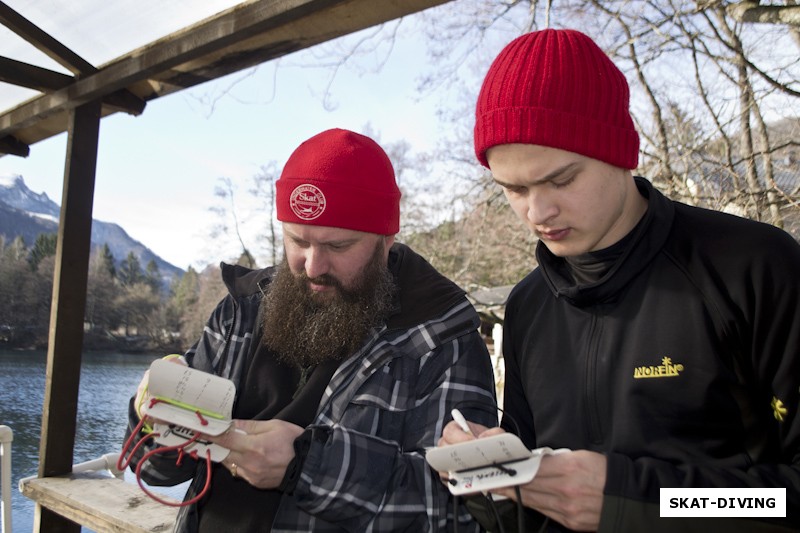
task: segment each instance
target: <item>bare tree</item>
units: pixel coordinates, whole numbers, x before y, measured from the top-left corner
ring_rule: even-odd
[[[256,210],[262,215],[257,220],[265,220],[265,225],[263,237],[259,242],[263,243],[264,253],[267,259],[267,265],[277,265],[280,259],[282,247],[281,242],[281,232],[277,223],[276,202],[276,182],[280,175],[277,162],[272,161],[261,167],[260,172],[253,177],[253,186],[250,191],[257,200]]]
[[[453,132],[433,160],[448,159],[461,168],[459,175],[473,185],[459,187],[473,199],[472,210],[477,213],[486,208],[492,184],[472,162],[475,158],[457,148],[471,145],[471,130],[457,127],[471,114],[481,77],[501,46],[519,34],[548,26],[577,28],[593,37],[626,73],[632,89],[632,113],[643,140],[639,172],[649,178],[670,197],[772,223],[793,232],[797,239],[800,214],[800,180],[793,169],[797,159],[798,116],[787,116],[785,111],[798,108],[800,93],[800,68],[797,62],[797,27],[787,23],[759,24],[737,22],[728,3],[710,1],[696,4],[671,0],[631,0],[624,2],[601,0],[575,0],[554,4],[530,1],[463,0],[442,6],[428,13],[427,30],[434,70],[422,79],[421,91],[453,86],[474,88],[461,93],[466,105],[449,118],[444,108],[440,118],[454,121]],[[476,224],[491,217],[465,217]],[[475,190],[485,190],[487,194],[475,194]],[[487,227],[487,235],[497,234]]]
[[[329,88],[343,67],[355,68],[356,60],[371,56],[373,70],[381,69],[399,36],[412,32],[427,40],[430,67],[418,73],[419,98],[437,98],[443,133],[437,147],[428,153],[412,153],[410,145],[399,142],[386,147],[398,171],[403,197],[402,239],[414,244],[432,263],[464,286],[500,284],[517,280],[521,273],[509,264],[532,266],[534,241],[510,211],[487,172],[478,166],[472,151],[474,106],[483,76],[501,47],[518,35],[551,26],[576,28],[592,36],[622,69],[631,83],[632,113],[643,142],[639,172],[672,198],[772,223],[800,236],[800,179],[797,175],[800,83],[800,66],[796,60],[800,41],[800,29],[795,20],[797,0],[778,3],[662,0],[566,0],[559,2],[532,0],[456,0],[409,18],[320,46],[303,56],[303,67],[328,68],[331,74],[322,94],[327,107],[336,106]]]
[[[240,258],[247,258],[251,264],[244,264],[251,269],[255,267],[253,256],[248,247],[245,243],[239,220],[240,214],[237,210],[235,198],[235,188],[232,180],[226,177],[222,177],[218,180],[220,184],[215,189],[214,194],[221,200],[221,204],[208,208],[219,217],[219,222],[212,230],[212,238],[228,237],[231,233],[236,238],[240,245]],[[230,226],[231,222],[233,225],[232,229]]]
[[[197,275],[197,290],[196,295],[183,310],[182,315],[181,339],[184,343],[183,349],[186,349],[199,339],[205,324],[214,308],[225,295],[227,290],[221,277],[220,267],[215,266],[209,266]]]
[[[586,15],[611,21],[611,36],[621,32],[621,37],[607,43],[609,53],[632,75],[634,94],[643,104],[634,115],[645,142],[641,170],[673,198],[728,211],[784,227],[788,218],[797,218],[797,187],[786,167],[776,164],[797,145],[793,140],[769,133],[783,117],[777,110],[800,103],[800,71],[796,63],[797,50],[789,27],[778,25],[749,25],[736,22],[722,3],[715,2],[693,5],[682,2],[647,1],[620,3],[594,0],[585,5]]]

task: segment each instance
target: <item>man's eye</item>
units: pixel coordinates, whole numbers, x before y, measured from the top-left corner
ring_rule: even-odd
[[[574,181],[574,177],[570,177],[570,178],[563,180],[556,181],[552,182],[555,188],[562,188],[567,186]]]
[[[506,187],[506,190],[509,194],[518,195],[524,194],[526,192],[526,188],[524,187],[516,187],[512,186],[510,187]]]

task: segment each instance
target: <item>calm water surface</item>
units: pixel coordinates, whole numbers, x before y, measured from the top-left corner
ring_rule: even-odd
[[[74,458],[74,464],[98,458],[107,453],[120,451],[127,421],[127,405],[143,374],[153,360],[163,354],[145,355],[133,355],[114,353],[93,353],[83,355]],[[45,380],[46,354],[42,352],[0,351],[0,425],[10,426],[14,433],[12,448],[12,533],[28,533],[32,531],[34,504],[18,491],[18,479],[37,474],[42,409]],[[173,496],[180,498],[185,488],[178,490]],[[127,472],[126,479],[135,482]]]

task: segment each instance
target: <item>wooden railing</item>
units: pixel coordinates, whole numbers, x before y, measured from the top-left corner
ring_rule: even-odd
[[[11,533],[11,448],[11,444],[13,440],[13,432],[10,427],[0,424],[0,526],[2,533]]]
[[[158,503],[150,498],[136,485],[122,480],[122,473],[116,470],[117,454],[108,454],[98,459],[73,466],[73,472],[68,475],[41,478],[31,477],[20,480],[19,486],[21,493],[41,506],[95,532],[132,533],[155,533],[172,531],[177,514],[177,508]],[[164,500],[175,501],[175,499],[160,495]]]
[[[162,505],[149,498],[136,486],[119,479],[94,473],[85,472],[66,476],[28,479],[20,488],[23,494],[38,504],[51,510],[78,524],[97,532],[128,532],[139,533],[172,531],[177,513],[176,508]]]

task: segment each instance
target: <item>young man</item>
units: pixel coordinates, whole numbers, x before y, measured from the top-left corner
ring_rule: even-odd
[[[800,526],[800,418],[797,414],[800,377],[800,247],[788,234],[772,226],[671,201],[631,171],[637,166],[639,140],[629,113],[629,90],[624,76],[591,39],[575,30],[544,30],[525,35],[509,43],[490,66],[478,98],[474,142],[478,160],[489,168],[517,215],[540,240],[536,252],[539,266],[514,288],[506,308],[503,345],[506,369],[503,430],[517,432],[528,447],[568,448],[571,452],[545,457],[535,480],[521,487],[521,499],[531,522],[549,521],[546,527],[555,531],[797,531]],[[660,519],[660,488],[786,488],[786,518]],[[446,426],[441,445],[471,438],[454,424]],[[474,424],[473,431],[481,437],[503,431]],[[516,501],[514,489],[496,491]]]
[[[450,494],[424,461],[425,449],[435,445],[453,408],[471,403],[486,407],[467,411],[492,426],[497,423],[492,369],[488,352],[478,332],[479,318],[462,291],[406,246],[394,242],[399,228],[399,192],[388,156],[371,138],[336,128],[309,138],[292,153],[277,183],[277,216],[283,223],[285,259],[278,267],[254,271],[224,264],[221,271],[230,293],[215,309],[200,340],[184,355],[190,366],[231,379],[238,386],[234,412],[236,430],[213,439],[231,453],[208,474],[204,461],[186,461],[177,467],[174,455],[156,456],[144,465],[142,479],[153,485],[172,485],[193,478],[186,500],[199,495],[209,474],[212,482],[206,497],[180,512],[178,531],[234,532],[277,531],[451,531],[454,523]],[[460,530],[476,531],[478,526],[464,509],[460,514]],[[138,424],[137,398],[130,407],[130,428]]]

